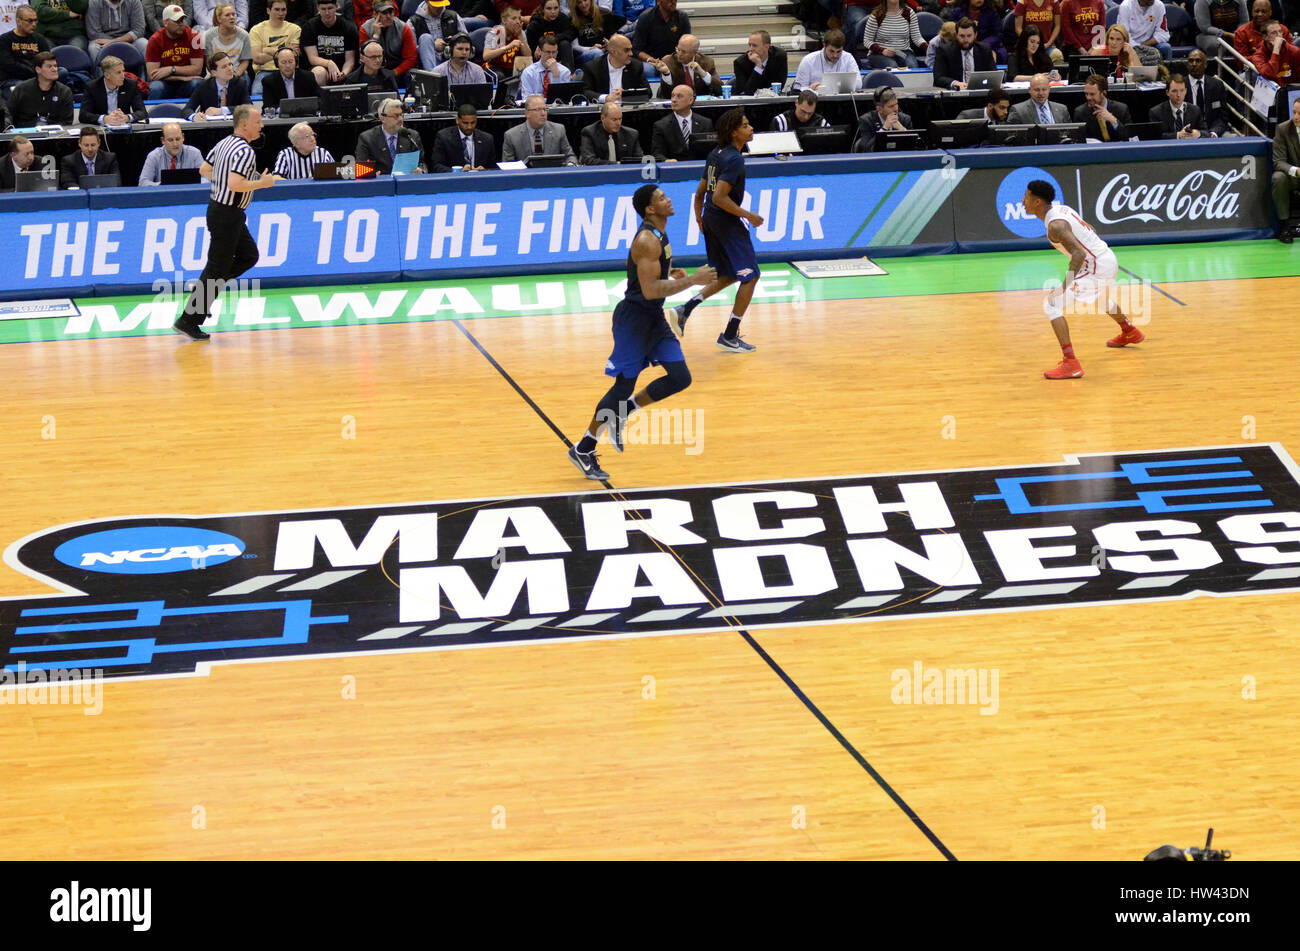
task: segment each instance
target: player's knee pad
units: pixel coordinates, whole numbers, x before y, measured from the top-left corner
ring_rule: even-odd
[[[675,361],[664,364],[668,379],[674,385],[674,392],[679,392],[690,386],[692,382],[692,376],[688,367],[684,361]]]

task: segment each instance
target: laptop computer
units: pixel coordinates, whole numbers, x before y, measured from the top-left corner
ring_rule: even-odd
[[[316,117],[319,112],[319,98],[310,96],[285,99],[281,100],[278,113],[280,118],[297,117]]]
[[[876,133],[873,143],[873,150],[877,152],[892,151],[904,151],[921,150],[925,148],[925,143],[919,131],[904,130],[906,131],[883,131]]]
[[[1156,82],[1159,80],[1158,73],[1158,67],[1154,66],[1138,66],[1127,69],[1124,74],[1124,79],[1130,82],[1138,83],[1145,82]]]
[[[805,154],[824,154],[847,153],[851,145],[851,133],[848,125],[804,129],[796,132]]]
[[[339,178],[338,171],[338,165],[334,162],[319,162],[314,165],[312,169],[312,176],[313,180],[335,180]]]
[[[796,154],[804,151],[798,136],[794,131],[777,132],[755,132],[748,144],[748,152],[752,155]]]
[[[1126,127],[1130,134],[1131,140],[1149,141],[1162,139],[1163,135],[1161,123],[1157,122],[1143,122],[1139,123],[1129,123]]]
[[[853,93],[857,90],[861,80],[860,73],[856,72],[839,72],[825,73],[822,78],[821,84],[817,90],[818,96]]]
[[[645,103],[649,102],[651,98],[651,94],[648,87],[640,87],[633,89],[623,88],[621,97],[621,101],[623,105]]]
[[[160,169],[160,185],[182,185],[199,184],[201,180],[199,169],[194,168],[186,169]]]
[[[583,83],[570,81],[562,82],[552,81],[546,93],[546,102],[551,103],[557,103],[568,104],[573,96],[582,94],[585,88]]]
[[[59,177],[55,174],[47,175],[42,171],[15,171],[15,192],[51,191],[57,189]]]
[[[83,190],[87,190],[95,188],[114,187],[121,187],[121,178],[120,173],[115,172],[106,174],[82,175],[79,184]]]
[[[991,71],[978,71],[970,73],[967,80],[967,90],[992,90],[1001,88],[1004,75],[1000,69]]]
[[[560,153],[531,154],[524,158],[524,162],[531,168],[548,167],[562,167],[565,163],[565,155]]]

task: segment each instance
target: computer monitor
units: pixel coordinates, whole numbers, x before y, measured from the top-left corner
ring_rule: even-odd
[[[1035,144],[1037,126],[1032,124],[1002,124],[988,127],[987,141],[989,145],[1000,146],[1022,146]]]
[[[426,112],[447,111],[451,108],[448,92],[448,78],[430,71],[415,69],[410,69],[407,74],[407,93],[413,97],[421,110]]]
[[[585,88],[584,83],[571,81],[563,82],[553,82],[549,84],[546,94],[546,102],[567,104],[571,101],[572,97],[583,93]]]
[[[717,137],[715,132],[704,132],[702,133],[693,133],[691,140],[691,155],[697,159],[705,159],[718,145]]]
[[[989,124],[987,119],[932,120],[929,127],[931,148],[954,149],[974,147],[982,144],[987,135]]]
[[[377,116],[381,105],[385,100],[392,98],[396,98],[400,100],[400,96],[389,91],[370,91],[367,95],[367,105],[366,110],[368,115]]]
[[[851,144],[850,128],[846,125],[802,129],[796,132],[804,154],[832,154],[849,152]]]
[[[186,185],[199,184],[201,180],[200,170],[196,168],[182,169],[165,168],[160,170],[160,185]]]
[[[622,105],[646,103],[650,101],[651,97],[650,89],[647,85],[646,87],[628,88],[623,88],[621,98]]]
[[[524,161],[527,166],[531,168],[541,168],[560,167],[565,164],[565,155],[560,153],[536,153],[525,156]]]
[[[1083,144],[1086,139],[1085,133],[1086,123],[1053,123],[1038,126],[1037,143],[1041,145],[1072,144]]]
[[[453,109],[467,103],[473,104],[479,110],[486,110],[490,109],[494,92],[494,87],[492,83],[459,83],[448,86]]]
[[[121,187],[121,173],[113,172],[105,174],[82,175],[78,185],[84,190],[108,187]]]
[[[969,74],[967,80],[967,90],[992,90],[1000,88],[1005,77],[1001,70],[977,71]]]
[[[1068,76],[1070,84],[1076,84],[1084,82],[1088,76],[1095,73],[1107,76],[1113,75],[1117,66],[1117,56],[1087,55],[1070,55]]]
[[[15,171],[15,192],[49,191],[56,190],[58,185],[58,174],[47,174],[43,171]],[[3,160],[9,160],[7,156]]]
[[[344,84],[321,88],[321,113],[328,116],[352,120],[363,118],[367,113],[368,105],[368,86],[364,84]],[[391,96],[396,97],[395,93]]]
[[[319,114],[320,98],[315,96],[282,99],[279,106],[278,117],[283,118],[291,118],[314,117]]]
[[[1158,122],[1143,122],[1141,123],[1130,123],[1126,126],[1131,138],[1143,141],[1158,140],[1163,138],[1162,124]]]
[[[873,152],[923,150],[926,146],[920,133],[916,131],[882,131],[876,133],[873,144]]]

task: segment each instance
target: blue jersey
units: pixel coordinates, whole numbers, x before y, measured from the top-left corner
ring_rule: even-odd
[[[629,248],[626,264],[627,280],[626,299],[634,302],[662,306],[664,298],[647,298],[641,287],[636,264]],[[643,230],[649,232],[660,242],[660,279],[667,279],[671,268],[671,247],[666,234],[648,224],[643,222],[633,239],[633,244]]]
[[[704,214],[721,214],[731,218],[736,217],[713,206],[713,197],[718,182],[725,181],[731,186],[727,196],[739,206],[743,203],[745,184],[745,171],[743,155],[733,146],[729,145],[714,148],[708,156],[704,176],[706,188],[704,202]]]

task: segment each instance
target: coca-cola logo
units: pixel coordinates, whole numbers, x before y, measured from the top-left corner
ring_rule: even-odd
[[[1208,169],[1193,169],[1175,183],[1166,182],[1133,184],[1128,172],[1113,176],[1101,190],[1096,201],[1096,219],[1103,224],[1116,224],[1135,220],[1146,222],[1213,221],[1230,219],[1238,216],[1238,193],[1232,186],[1245,176],[1242,168],[1221,172]]]

